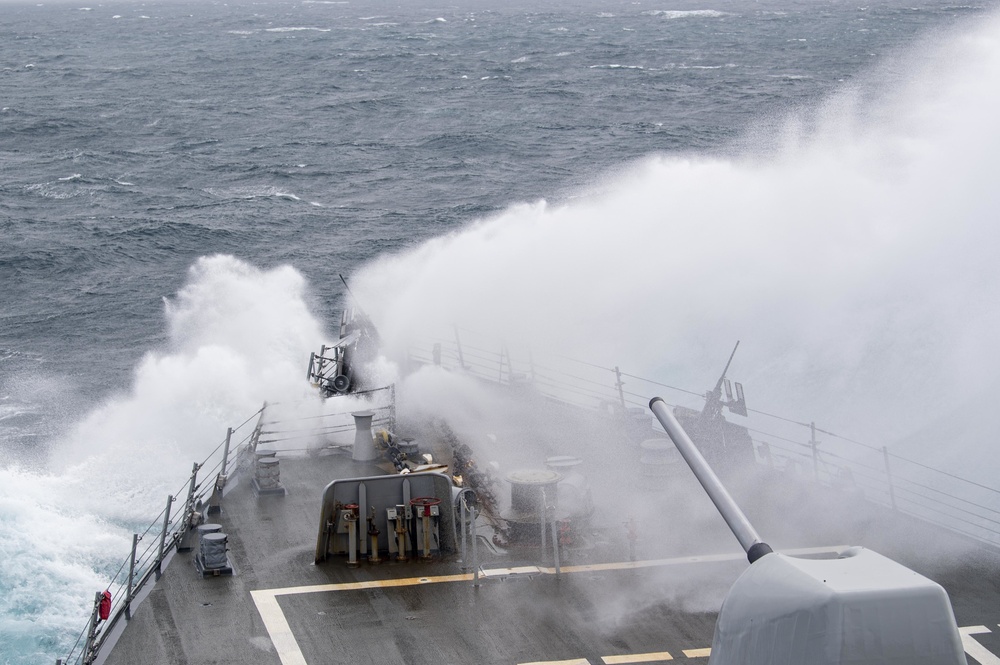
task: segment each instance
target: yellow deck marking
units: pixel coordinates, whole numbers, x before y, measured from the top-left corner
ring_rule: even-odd
[[[470,581],[475,577],[472,573],[393,579],[255,590],[250,593],[283,665],[307,665],[303,655],[277,601],[278,596],[412,586],[424,584]],[[741,553],[695,556],[656,560],[620,562],[561,567],[562,574],[571,573],[637,569],[675,565],[729,561],[744,559],[745,555]],[[518,568],[485,569],[480,576],[485,578],[536,571],[540,574],[555,575],[556,569],[530,566]],[[844,551],[848,545],[785,550],[782,552],[791,555],[804,555]],[[708,656],[709,648],[683,651],[688,658]],[[538,663],[550,663],[590,665],[586,659],[565,661],[538,661]],[[627,662],[652,662],[632,660]]]
[[[460,574],[426,577],[421,577],[375,580],[347,583],[314,585],[266,590],[266,592],[276,596],[306,594],[310,593],[360,590],[377,588],[410,586],[435,583],[462,581],[469,581],[473,579],[473,573]]]
[[[518,665],[591,665],[587,659],[583,658],[579,658],[577,659],[546,661],[534,661],[525,663],[521,663]]]
[[[684,655],[688,658],[705,658],[709,657],[711,652],[711,648],[703,648],[701,649],[693,649],[683,650]]]
[[[649,653],[625,655],[607,656],[602,657],[602,661],[607,665],[612,665],[638,663],[659,662],[668,661],[674,659],[669,652],[652,652]]]

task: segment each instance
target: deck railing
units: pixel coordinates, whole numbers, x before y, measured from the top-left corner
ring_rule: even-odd
[[[894,452],[885,446],[872,445],[818,427],[815,423],[801,421],[750,408],[747,428],[754,443],[756,462],[792,476],[842,490],[862,493],[867,500],[937,525],[989,545],[1000,546],[1000,490],[932,467]],[[701,409],[706,394],[634,375],[616,366],[610,367],[557,355],[540,359],[526,349],[514,350],[503,343],[461,328],[455,328],[452,335],[422,339],[410,352],[412,362],[437,365],[502,384],[528,386],[551,399],[588,408],[597,408],[649,421],[648,402],[655,395],[669,395],[668,405]]]
[[[778,423],[785,429],[748,427],[754,445],[756,462],[795,477],[846,491],[861,492],[866,499],[993,546],[1000,546],[1000,490],[933,468],[880,447],[857,441],[807,423],[749,408],[753,423]],[[231,464],[248,467],[259,444],[278,452],[306,450],[318,439],[350,434],[355,427],[347,411],[275,419],[264,418],[270,407],[266,404],[228,434],[202,462],[194,464],[188,480],[167,498],[166,506],[142,533],[134,534],[132,551],[106,586],[112,597],[109,619],[98,621],[101,592],[96,595],[91,617],[65,659],[56,664],[92,663],[121,618],[131,620],[131,603],[148,582],[160,577],[164,560],[178,547],[196,514],[205,507]],[[596,408],[616,417],[648,419],[648,400],[667,389],[676,397],[671,406],[699,407],[705,394],[631,374],[618,367],[607,367],[562,356],[550,356],[539,363],[528,350],[515,350],[456,327],[453,338],[423,338],[409,350],[412,364],[431,364],[501,384],[528,387],[551,399],[590,409]],[[376,404],[373,425],[395,430],[394,387],[352,394],[368,398]],[[185,501],[180,511],[171,508],[183,495]],[[821,447],[817,434],[827,438]]]
[[[265,446],[269,452],[307,451],[319,440],[328,443],[340,434],[354,432],[354,424],[350,414],[355,408],[300,416],[294,404],[266,403],[237,426],[227,430],[226,437],[199,463],[194,463],[190,475],[178,489],[167,497],[165,506],[141,533],[133,534],[131,552],[104,587],[111,597],[107,619],[99,619],[104,590],[96,593],[90,618],[64,659],[57,660],[57,665],[91,664],[96,660],[107,640],[121,621],[131,621],[132,604],[148,582],[161,578],[164,563],[181,544],[198,516],[210,515],[213,502],[219,499],[227,478],[234,466],[247,470],[253,462],[258,446]],[[372,403],[367,407],[376,411],[373,426],[393,429],[395,421],[394,386],[351,393]],[[271,418],[270,413],[284,411],[289,414],[277,420]],[[174,505],[183,499],[180,509]]]

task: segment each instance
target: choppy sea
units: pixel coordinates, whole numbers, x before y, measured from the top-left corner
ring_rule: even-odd
[[[892,395],[888,404],[930,417],[915,395],[951,408],[995,380],[998,285],[995,271],[1000,31],[994,2],[790,0],[586,0],[426,3],[344,0],[233,2],[0,2],[0,662],[20,665],[62,658],[83,626],[92,594],[128,551],[132,529],[160,509],[164,492],[144,493],[153,464],[169,486],[182,482],[197,450],[305,370],[302,354],[323,342],[345,300],[338,273],[353,279],[377,322],[401,335],[418,310],[491,327],[491,313],[556,346],[584,331],[597,341],[579,352],[617,351],[646,373],[670,372],[698,390],[715,377],[693,370],[743,337],[747,368],[772,406],[782,388],[813,392],[841,424],[860,395]],[[888,426],[880,408],[867,413],[874,434],[906,438],[921,422]],[[179,427],[203,417],[216,429]]]

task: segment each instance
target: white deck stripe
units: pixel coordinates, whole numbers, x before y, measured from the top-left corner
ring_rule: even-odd
[[[965,653],[974,659],[981,665],[1000,665],[1000,659],[989,651],[971,635],[990,633],[991,631],[983,625],[958,628]]]
[[[255,590],[250,593],[283,665],[308,665],[277,602],[277,596],[325,592],[333,592],[463,581],[472,581],[473,573],[464,574],[365,581],[361,582],[330,584]],[[707,555],[643,561],[567,566],[561,568],[562,573],[570,573],[636,569],[684,564],[721,562],[744,559],[745,555],[741,553]],[[849,546],[836,546],[787,550],[782,552],[791,555],[803,555],[841,552]],[[496,576],[502,574],[494,571],[508,571],[520,569],[492,569],[483,571],[483,577],[488,577],[491,572]],[[538,568],[538,573],[552,575],[556,574],[555,568]],[[585,658],[574,661],[537,661],[548,662],[590,664]]]
[[[270,638],[283,665],[307,665],[307,664],[283,613],[279,605],[275,594],[268,591],[251,591],[251,595],[256,605]]]
[[[638,663],[661,662],[673,660],[672,654],[665,652],[650,652],[650,653],[607,656],[602,657],[602,661],[607,665],[621,665]]]

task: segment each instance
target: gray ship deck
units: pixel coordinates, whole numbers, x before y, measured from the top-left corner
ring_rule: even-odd
[[[288,496],[255,496],[246,478],[228,490],[221,515],[211,517],[227,532],[234,575],[203,578],[193,566],[194,553],[175,553],[161,579],[147,592],[112,649],[104,649],[103,662],[113,665],[139,663],[251,663],[292,665],[330,663],[475,663],[505,665],[545,662],[605,664],[667,661],[707,663],[717,610],[729,586],[746,567],[746,559],[724,526],[674,514],[669,536],[641,543],[633,562],[619,538],[600,535],[622,531],[622,515],[600,509],[594,519],[594,541],[586,547],[563,552],[561,574],[556,575],[551,558],[536,550],[502,554],[480,546],[479,565],[483,572],[478,588],[457,554],[435,562],[384,563],[350,568],[338,557],[319,565],[313,563],[322,487],[335,478],[379,474],[373,465],[351,462],[349,455],[337,453],[315,457],[281,458],[281,476]],[[756,516],[752,502],[747,511],[777,549],[815,548],[818,556],[847,544],[869,546],[940,582],[949,592],[970,655],[983,665],[1000,665],[1000,578],[1000,553],[876,507],[857,508],[851,525],[809,530],[783,528],[772,507]],[[822,511],[830,496],[798,495],[781,499]],[[684,535],[688,528],[702,531],[696,543]],[[687,494],[698,489],[684,485],[676,490]]]

